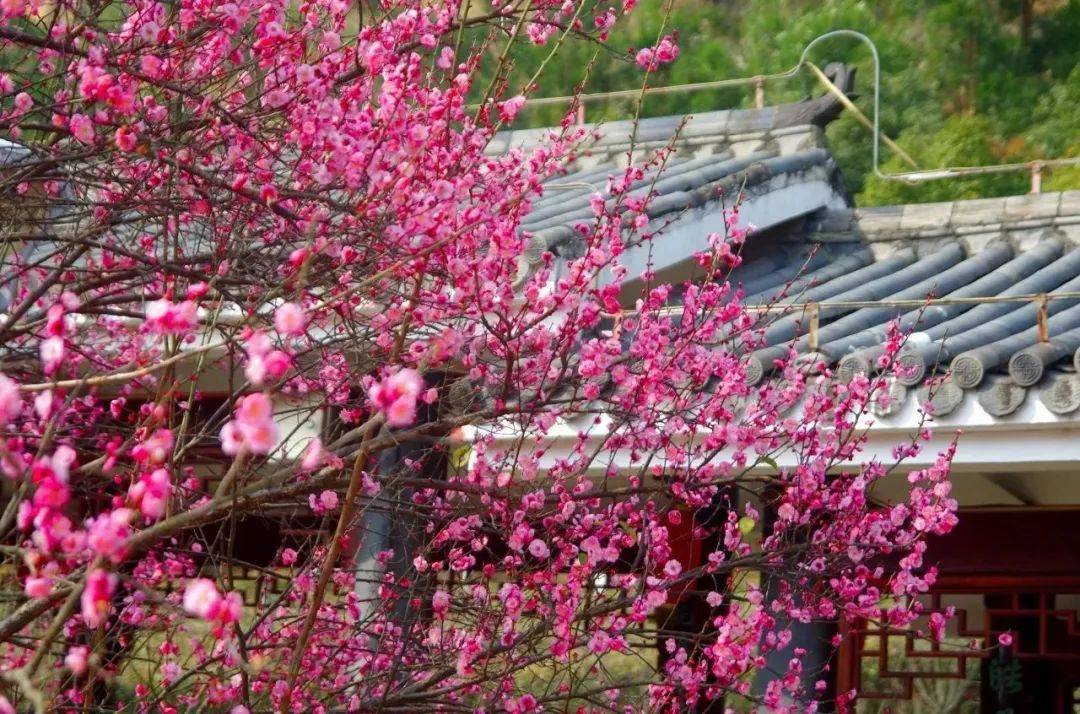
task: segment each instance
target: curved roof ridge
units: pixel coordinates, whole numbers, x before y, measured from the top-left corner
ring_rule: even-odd
[[[839,116],[843,108],[841,102],[830,93],[796,102],[753,108],[720,109],[683,115],[674,115],[580,125],[592,137],[584,143],[583,150],[621,150],[629,147],[632,142],[647,149],[652,144],[667,144],[678,132],[678,143],[683,146],[696,147],[729,144],[735,139],[764,134],[802,133],[809,127],[822,128]],[[557,126],[526,129],[511,129],[497,132],[489,144],[487,153],[500,154],[515,148],[531,148],[541,143],[554,131],[562,131]],[[831,63],[826,69],[826,75],[849,95],[854,89],[855,69],[841,63]]]
[[[1000,231],[1080,224],[1080,190],[1063,191],[990,198],[967,199],[943,202],[902,204],[833,210],[823,213],[817,228],[818,238],[827,240],[842,236],[849,240],[854,232],[869,241],[882,241],[957,236]]]

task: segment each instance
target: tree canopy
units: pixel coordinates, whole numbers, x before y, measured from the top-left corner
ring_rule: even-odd
[[[891,463],[860,455],[868,440],[861,421],[887,387],[904,333],[889,328],[878,373],[824,381],[792,351],[771,363],[776,378],[756,384],[748,371],[772,314],[744,307],[733,279],[749,231],[714,191],[709,229],[682,259],[701,279],[672,286],[635,262],[668,227],[649,187],[670,163],[670,145],[619,171],[574,214],[573,242],[551,243],[523,226],[557,190],[546,182],[571,170],[587,133],[574,127],[504,153],[491,140],[523,110],[500,38],[556,49],[582,24],[568,64],[551,65],[562,91],[624,14],[597,0],[529,0],[479,9],[462,0],[109,2],[0,0],[0,199],[8,207],[0,234],[0,711],[395,711],[685,711],[713,701],[785,711],[788,700],[830,696],[825,665],[808,664],[792,633],[795,621],[882,618],[895,628],[926,620],[938,637],[946,619],[917,600],[937,578],[925,544],[958,523],[948,476],[955,440],[930,455],[928,430],[919,428],[890,451]],[[685,63],[654,6],[628,29],[636,65],[674,82],[705,76],[693,36]],[[900,462],[925,450],[929,459],[906,475],[910,490],[886,504],[870,490]],[[669,614],[674,606],[706,613],[693,628]],[[710,9],[685,7],[677,19],[710,20]],[[741,64],[720,42],[714,60]]]
[[[1019,0],[885,0],[877,3],[860,0],[772,0],[752,3],[675,1],[669,8],[665,0],[643,0],[630,23],[603,49],[583,42],[568,47],[545,68],[536,96],[566,96],[574,83],[585,81],[586,92],[599,92],[640,87],[642,78],[633,65],[633,49],[655,43],[659,32],[678,31],[682,53],[679,60],[649,77],[652,87],[781,72],[792,67],[809,41],[830,30],[845,28],[865,33],[876,43],[882,62],[882,128],[925,169],[962,165],[981,165],[1075,156],[1080,150],[1080,118],[1074,110],[1080,95],[1080,43],[1080,2]],[[946,200],[1025,193],[1030,179],[1022,172],[926,182],[914,185],[874,177],[871,170],[871,135],[848,114],[829,126],[829,142],[859,205]],[[677,114],[752,105],[752,86],[646,97],[643,115]],[[820,45],[810,58],[820,66],[835,59],[856,64],[860,70],[858,106],[869,116],[872,108],[872,70],[868,49],[848,39],[836,38]],[[790,101],[822,90],[810,74],[805,72],[790,80],[767,83],[766,103]],[[635,101],[622,99],[588,105],[588,121],[631,117]],[[1043,189],[1059,190],[1080,187],[1080,170],[1060,167],[1047,175]],[[530,110],[522,119],[532,126],[556,123],[565,109],[549,105]],[[529,77],[542,56],[542,49],[524,48],[516,55],[518,79]],[[882,170],[889,174],[907,166],[883,147]]]

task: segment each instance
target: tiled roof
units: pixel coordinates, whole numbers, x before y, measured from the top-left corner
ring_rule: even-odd
[[[653,174],[633,184],[631,195],[642,196],[649,193],[653,195],[647,210],[650,219],[657,219],[669,214],[718,201],[722,194],[732,195],[738,191],[750,191],[780,176],[797,174],[817,168],[830,173],[834,168],[828,152],[820,148],[807,148],[783,155],[776,150],[759,150],[743,156],[734,156],[730,151],[699,158],[676,158],[667,165],[658,179]],[[605,164],[597,168],[577,172],[549,182],[555,186],[536,204],[521,226],[542,242],[544,247],[559,255],[574,257],[579,225],[588,225],[594,219],[589,199],[597,193],[604,195],[607,178],[618,170],[614,164]],[[569,185],[568,189],[559,189],[559,185]]]
[[[880,410],[883,417],[899,409],[909,388],[914,388],[938,417],[949,413],[970,395],[995,418],[1013,413],[1033,389],[1051,413],[1068,414],[1080,409],[1080,386],[1075,369],[1080,366],[1080,298],[1053,296],[1080,292],[1080,191],[1053,194],[831,212],[821,217],[818,230],[781,266],[775,258],[751,261],[731,278],[743,286],[750,304],[785,300],[802,305],[821,302],[815,349],[811,352],[810,311],[805,309],[774,320],[764,333],[765,345],[749,355],[751,379],[756,382],[766,377],[793,345],[808,363],[826,364],[841,378],[876,369],[890,321],[899,318],[902,329],[912,332],[899,359],[908,368],[893,386],[894,399]],[[1039,303],[1002,298],[1047,294],[1045,327],[1049,341],[1040,341]],[[930,295],[944,301],[925,307],[887,305],[891,301],[921,301]],[[927,387],[928,378],[949,373],[947,379]],[[812,249],[825,253],[826,259],[805,259]]]
[[[839,103],[829,94],[812,99],[758,109],[723,110],[684,116],[648,118],[635,122],[621,121],[585,127],[588,140],[582,144],[566,174],[550,180],[521,227],[534,237],[526,259],[533,265],[546,250],[562,257],[577,257],[581,244],[578,230],[594,220],[589,201],[596,194],[605,195],[608,178],[620,175],[631,160],[639,162],[664,147],[674,148],[659,177],[653,172],[632,186],[635,196],[653,195],[647,211],[651,220],[665,220],[682,211],[700,209],[738,191],[745,197],[767,193],[779,182],[828,181],[843,191],[833,160],[825,148],[821,129],[841,112]],[[501,131],[486,150],[497,155],[518,147],[531,147],[544,139],[551,129]],[[851,88],[855,73],[839,63],[826,69],[839,86]]]
[[[840,106],[829,94],[802,102],[754,110],[735,110],[607,124],[595,128],[567,175],[553,179],[521,226],[534,240],[525,262],[535,264],[546,250],[564,259],[580,256],[579,231],[593,220],[589,199],[604,192],[607,178],[668,144],[676,148],[660,177],[648,176],[632,188],[639,196],[651,191],[650,230],[685,213],[697,217],[660,239],[670,266],[705,248],[705,233],[717,226],[721,197],[739,194],[747,208],[759,197],[755,224],[775,227],[751,237],[747,261],[732,274],[750,305],[791,302],[793,310],[769,323],[761,348],[746,356],[752,381],[766,380],[793,345],[807,364],[824,365],[842,380],[875,369],[892,319],[911,334],[900,357],[907,373],[890,384],[892,399],[876,406],[880,418],[900,413],[910,390],[942,417],[970,399],[993,418],[1006,418],[1036,394],[1050,416],[1080,411],[1080,298],[1052,298],[1056,294],[1080,291],[1080,192],[852,209],[841,179],[823,140],[822,128],[839,113]],[[488,150],[497,153],[539,142],[550,129],[500,133]],[[1003,298],[1050,293],[1045,311],[1048,342],[1040,341],[1039,304]],[[850,91],[854,76],[840,65],[828,69],[838,85]],[[812,319],[806,303],[819,305],[813,339],[809,335]],[[925,305],[928,295],[948,301]]]
[[[596,125],[585,125],[586,130],[597,130],[598,135],[587,147],[589,156],[583,157],[582,168],[608,163],[625,162],[625,155],[633,146],[634,152],[647,152],[670,144],[675,136],[675,144],[679,149],[724,146],[737,147],[741,142],[758,143],[764,137],[782,142],[786,136],[800,133],[804,127],[813,126],[821,128],[837,117],[843,109],[841,103],[829,93],[818,97],[797,102],[754,109],[719,110],[694,114],[647,118],[636,121],[617,121]],[[550,134],[551,128],[502,131],[486,147],[489,154],[502,154],[514,148],[534,146]],[[825,73],[839,86],[849,92],[854,88],[855,70],[839,63],[831,63]]]

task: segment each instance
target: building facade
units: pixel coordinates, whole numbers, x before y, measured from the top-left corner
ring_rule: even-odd
[[[855,208],[823,138],[823,128],[841,109],[830,96],[795,104],[607,125],[578,161],[577,172],[558,179],[524,224],[537,244],[534,253],[575,257],[575,224],[589,219],[588,201],[615,168],[672,144],[674,155],[655,184],[650,226],[663,232],[651,245],[631,246],[625,259],[632,277],[647,269],[671,283],[695,279],[694,254],[706,248],[708,233],[724,231],[724,209],[738,202],[740,223],[754,228],[744,253],[745,263],[731,274],[752,306],[786,301],[790,310],[765,331],[765,344],[749,356],[753,381],[773,379],[772,366],[793,344],[808,364],[841,381],[860,371],[875,371],[891,320],[909,332],[900,360],[903,368],[863,424],[870,439],[860,458],[892,462],[892,448],[928,425],[934,434],[924,449],[881,483],[874,495],[887,502],[907,489],[906,472],[927,465],[960,432],[953,468],[953,490],[961,512],[957,530],[929,544],[928,561],[937,564],[941,577],[925,597],[926,611],[955,613],[941,642],[928,642],[926,622],[900,631],[872,622],[825,622],[796,626],[793,646],[808,649],[807,670],[831,682],[823,700],[857,688],[856,712],[1074,712],[1080,705],[1080,354],[1080,191],[915,205]],[[544,447],[552,464],[569,451],[581,431],[601,443],[604,426],[570,423]],[[686,593],[672,601],[667,616],[689,628],[705,627],[709,610]],[[491,149],[502,151],[539,140],[542,131],[504,133]],[[686,564],[695,566],[709,547],[681,534]],[[622,286],[629,306],[637,295],[640,283],[631,279]],[[851,76],[842,68],[832,67],[833,80],[850,89]]]
[[[903,369],[862,424],[869,438],[860,458],[893,461],[892,448],[929,424],[935,432],[923,449],[881,483],[875,495],[886,502],[907,489],[906,471],[924,467],[962,431],[953,466],[953,491],[961,509],[958,529],[930,544],[928,560],[937,564],[941,575],[925,599],[928,612],[954,612],[942,641],[931,645],[918,629],[892,630],[870,621],[825,621],[795,626],[791,648],[805,648],[808,678],[828,680],[821,711],[839,694],[858,689],[857,712],[1073,712],[1080,704],[1080,252],[1080,191],[918,205],[856,208],[825,142],[824,128],[842,109],[829,95],[787,105],[607,124],[583,149],[571,174],[553,179],[523,225],[532,242],[518,269],[523,280],[551,253],[559,260],[580,256],[577,225],[591,218],[590,202],[613,172],[658,150],[673,149],[662,173],[639,188],[652,194],[649,229],[660,232],[655,242],[629,245],[623,258],[631,277],[647,271],[674,285],[700,277],[694,256],[708,245],[708,234],[726,231],[726,210],[737,205],[740,225],[753,228],[741,265],[731,276],[751,306],[786,305],[786,310],[765,332],[765,343],[748,357],[753,381],[773,380],[772,364],[794,344],[806,363],[840,381],[876,368],[890,322],[898,319],[909,335],[900,359]],[[285,545],[309,542],[325,524],[292,508],[235,524],[240,560],[263,566]],[[317,394],[309,399],[278,397],[278,420],[287,439],[282,458],[296,458],[310,439],[336,427]],[[395,544],[400,526],[374,508],[363,527],[371,536],[354,556],[356,569],[378,571],[375,554]],[[582,432],[600,444],[606,426],[590,421],[559,426],[544,445],[544,459],[553,464],[572,450]],[[673,596],[662,616],[689,629],[707,627],[708,610],[690,589]],[[545,131],[505,131],[489,147],[493,153],[542,141]],[[688,566],[697,565],[714,544],[696,541],[689,529],[674,537]],[[236,375],[226,370],[199,385],[214,409],[213,394],[230,395]],[[853,78],[846,68],[833,65],[828,72],[837,85],[850,90]],[[632,277],[621,286],[627,308],[640,293],[642,281]],[[626,471],[636,468],[628,455],[613,453],[609,460]],[[220,467],[220,453],[208,443],[204,461]],[[408,443],[384,458],[409,458]],[[782,663],[759,677],[759,690]],[[1002,634],[1013,639],[1009,647],[997,646]],[[195,347],[215,341],[209,333]]]

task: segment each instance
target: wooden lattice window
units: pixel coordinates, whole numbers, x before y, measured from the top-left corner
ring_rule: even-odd
[[[925,616],[908,628],[889,627],[883,618],[843,623],[839,691],[858,690],[856,712],[970,712],[1073,711],[1073,692],[1080,681],[1080,579],[1023,579],[945,584],[924,598]],[[930,614],[956,609],[940,642],[928,638]],[[998,635],[1010,634],[1013,644],[1008,648],[998,647]]]

